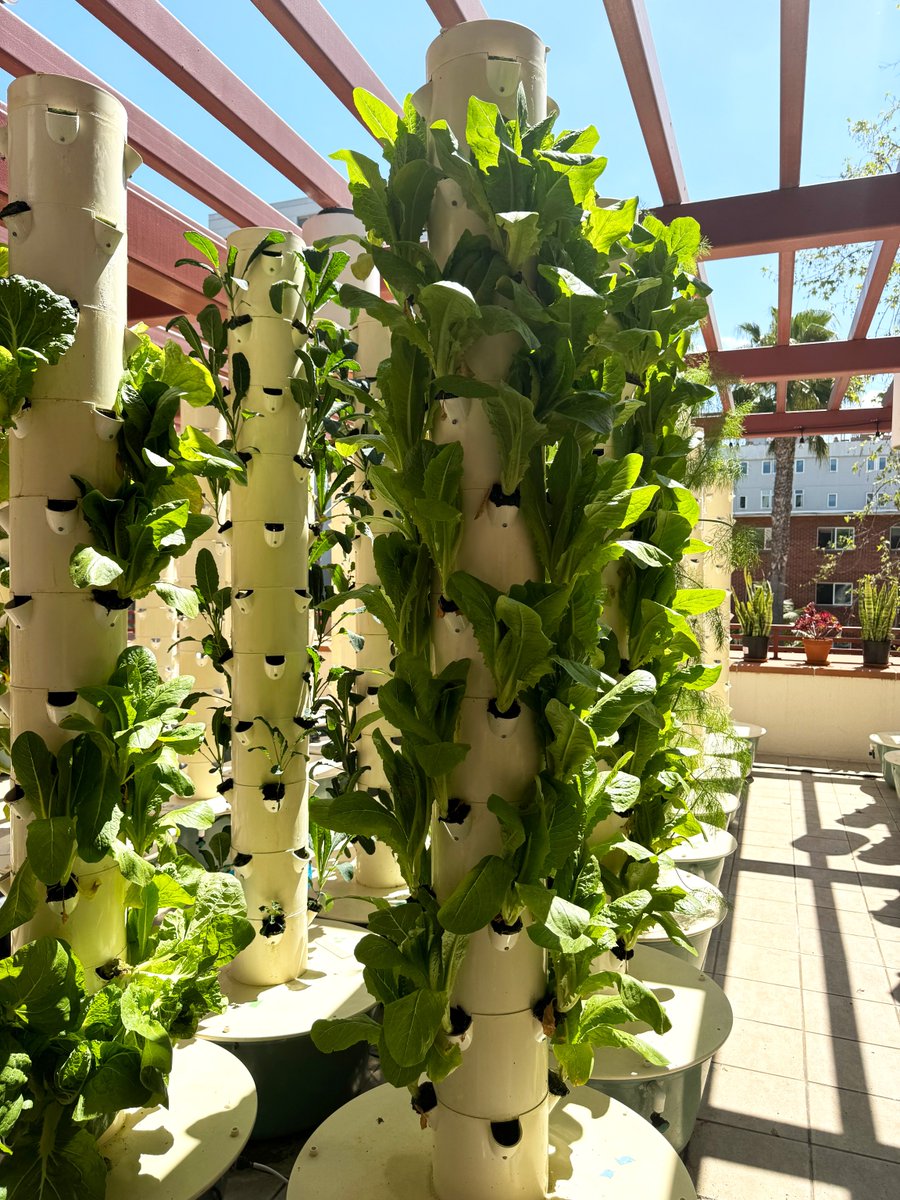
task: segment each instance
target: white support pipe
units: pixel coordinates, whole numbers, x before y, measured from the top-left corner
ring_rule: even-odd
[[[516,935],[509,950],[487,927],[473,935],[453,1000],[472,1015],[473,1038],[459,1068],[436,1088],[433,1175],[438,1200],[486,1200],[497,1195],[516,1200],[542,1200],[548,1187],[548,1049],[531,1009],[547,990],[547,966],[544,953],[523,934]],[[459,842],[436,820],[433,827],[433,881],[439,902],[445,900],[464,873],[500,846],[499,828],[486,803],[494,791],[514,806],[521,802],[540,765],[534,720],[524,705],[519,716],[501,720],[488,714],[494,686],[465,622],[441,618],[435,602],[434,669],[462,656],[473,659],[463,703],[459,740],[472,747],[462,765],[450,777],[450,794],[471,806]],[[429,122],[445,118],[465,151],[466,109],[471,95],[495,103],[507,117],[515,117],[518,87],[523,86],[530,120],[542,120],[547,111],[544,43],[531,30],[504,21],[475,21],[444,31],[429,47],[426,62],[427,83],[416,95],[416,105]],[[463,534],[456,566],[503,590],[540,575],[533,545],[516,507],[493,505],[488,495],[500,476],[498,448],[480,402],[453,400],[451,418],[437,424],[436,440],[463,443]],[[460,189],[450,180],[438,184],[428,229],[430,246],[439,261],[446,260],[464,229],[479,230],[479,221],[465,206]],[[503,380],[517,340],[505,335],[483,339],[466,358],[471,373],[487,382]]]
[[[20,603],[11,630],[11,737],[32,729],[56,751],[68,735],[58,725],[78,688],[106,681],[125,642],[125,612],[109,612],[71,583],[67,564],[76,543],[91,540],[75,504],[79,494],[72,476],[82,476],[110,495],[119,481],[115,444],[108,432],[116,426],[96,413],[113,408],[122,371],[127,304],[126,181],[141,159],[126,143],[126,114],[120,102],[100,89],[80,81],[49,75],[28,75],[12,82],[8,95],[9,197],[24,204],[22,211],[7,218],[11,272],[41,281],[78,304],[79,322],[74,344],[57,366],[37,370],[30,406],[21,416],[10,442],[10,584]],[[110,860],[90,865],[77,860],[74,869],[80,880],[78,904],[62,915],[43,904],[34,920],[16,932],[17,943],[44,932],[67,939],[87,969],[89,985],[98,982],[93,969],[125,952],[124,883]],[[22,863],[24,821],[18,821],[15,867]]]
[[[303,226],[304,239],[310,244],[321,239],[347,235],[348,241],[335,243],[333,249],[346,252],[351,258],[339,279],[339,283],[351,283],[376,296],[380,290],[380,277],[374,269],[361,281],[352,274],[352,265],[362,252],[362,246],[349,239],[354,236],[365,237],[365,226],[348,209],[326,209],[305,219]],[[357,848],[353,884],[348,889],[355,894],[387,894],[403,887],[404,883],[395,855],[386,847],[377,844],[373,855]],[[382,358],[390,353],[389,330],[362,312],[351,332],[359,347],[358,358],[363,375],[374,386],[377,367]],[[377,664],[378,674],[360,683],[367,693],[367,703],[376,707],[378,686],[389,677],[391,657],[383,626],[366,612],[342,618],[342,624],[365,639],[369,647],[382,646],[386,652]],[[361,783],[364,788],[386,788],[388,784],[373,738],[373,726],[369,726],[361,733],[357,748],[359,764],[365,771]],[[354,586],[379,583],[372,555],[372,539],[365,534],[353,538]],[[334,660],[353,668],[361,668],[361,655],[352,649],[347,638],[347,646],[333,647]],[[331,301],[316,314],[346,326],[349,314],[346,309]],[[357,470],[354,479],[355,488],[360,492],[367,481],[365,471]],[[373,669],[370,659],[366,669]]]
[[[248,258],[268,231],[248,228],[229,235],[229,247],[237,248],[236,274],[245,273],[248,285],[235,309],[240,322],[229,333],[230,352],[244,354],[251,370],[246,410],[259,414],[243,422],[236,448],[247,457],[247,485],[231,490],[232,604],[232,845],[238,856],[238,869],[257,936],[232,964],[230,974],[241,983],[264,985],[288,982],[305,971],[307,956],[308,828],[306,742],[295,719],[303,711],[308,693],[308,472],[294,461],[304,448],[307,420],[291,395],[289,384],[300,365],[295,352],[303,337],[291,322],[305,316],[298,293],[285,289],[281,315],[273,310],[268,290],[279,280],[302,285],[304,241],[288,233],[284,242],[272,244],[247,267]],[[260,747],[273,748],[270,734],[259,718],[276,728],[296,754],[281,777],[271,774],[271,761]]]

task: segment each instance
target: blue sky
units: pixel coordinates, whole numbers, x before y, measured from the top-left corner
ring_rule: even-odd
[[[778,0],[648,0],[648,9],[691,199],[771,189],[778,184]],[[602,185],[606,195],[637,195],[648,205],[660,200],[600,0],[484,0],[491,17],[519,20],[537,30],[549,45],[549,90],[560,105],[565,126],[597,125],[609,164]],[[809,184],[838,178],[845,158],[853,152],[846,118],[876,115],[887,91],[900,91],[900,13],[894,0],[812,0],[801,183]],[[110,33],[74,0],[17,0],[16,13],[266,199],[283,200],[296,193],[294,187]],[[167,0],[167,7],[324,155],[345,145],[367,150],[368,135],[281,39],[248,0]],[[325,0],[325,4],[397,97],[422,83],[424,52],[439,27],[424,0]],[[777,286],[761,269],[775,259],[753,258],[708,266],[723,344],[734,345],[737,324],[748,319],[766,324]],[[206,221],[206,208],[144,167],[137,181],[198,222]],[[851,313],[841,312],[836,327],[845,333]]]

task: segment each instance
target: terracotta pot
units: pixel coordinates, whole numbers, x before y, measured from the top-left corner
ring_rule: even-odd
[[[808,665],[828,665],[829,654],[833,643],[833,639],[804,638],[803,642]]]

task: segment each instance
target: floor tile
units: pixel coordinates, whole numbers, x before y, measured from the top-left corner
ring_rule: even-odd
[[[801,1080],[805,1078],[805,1046],[803,1033],[797,1029],[755,1021],[736,1019],[730,1036],[714,1058],[717,1064],[744,1067],[751,1063],[754,1071]]]
[[[820,931],[820,936],[815,936],[812,930],[804,930],[799,947],[801,954],[808,954],[818,957],[829,957],[843,959],[849,962],[883,966],[889,965],[884,956],[885,950],[877,938],[858,936],[846,937],[837,932],[829,931]],[[900,951],[896,956],[900,962]]]
[[[809,1098],[810,1136],[813,1144],[890,1160],[900,1164],[900,1100],[868,1096],[862,1093],[810,1083],[808,1089]]]
[[[729,946],[728,958],[717,963],[717,969],[728,975],[758,982],[775,984],[796,988],[800,987],[800,959],[799,954],[778,950],[771,950],[767,947],[734,943]]]
[[[897,1167],[887,1161],[818,1146],[812,1146],[813,1200],[858,1200],[862,1197],[866,1200],[896,1200],[898,1192]]]
[[[844,911],[840,908],[830,909],[800,903],[797,907],[797,919],[801,929],[818,930],[825,930],[839,933],[846,937],[857,936],[873,936],[873,922],[868,913]]]
[[[887,1047],[900,1048],[900,1022],[893,1006],[866,1000],[852,1000],[845,997],[810,991],[803,993],[804,1024],[808,1031]]]
[[[735,1018],[754,1020],[800,1029],[804,1027],[804,1015],[800,989],[725,976],[717,970],[714,978],[725,991],[731,1005]]]
[[[808,1141],[806,1087],[803,1081],[747,1069],[714,1063],[710,1072],[705,1101],[701,1114],[703,1119],[804,1142]]]
[[[801,958],[801,983],[804,991],[825,992],[832,994],[892,1004],[888,974],[884,966],[848,961],[844,958],[822,957],[804,954]]]
[[[813,1200],[810,1178],[810,1149],[808,1145],[790,1140],[771,1138],[763,1134],[699,1121],[685,1156],[685,1160],[696,1186],[699,1200]]]
[[[797,905],[792,901],[760,899],[753,896],[745,898],[742,894],[736,899],[734,915],[743,918],[787,925],[796,928],[797,920]]]
[[[805,1038],[807,1074],[809,1081],[831,1087],[867,1093],[874,1096],[896,1099],[900,1080],[900,1048],[893,1049],[807,1032]]]

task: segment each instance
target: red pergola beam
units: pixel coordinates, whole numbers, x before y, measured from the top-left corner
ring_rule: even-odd
[[[772,381],[814,378],[833,378],[843,373],[869,375],[900,373],[900,336],[848,341],[833,341],[721,351],[709,353],[709,364],[714,376],[751,381]],[[692,364],[702,360],[704,355],[690,355],[687,360]]]
[[[480,0],[428,0],[428,5],[438,20],[442,29],[471,20],[485,19],[488,15]]]
[[[157,0],[77,0],[80,4],[163,74],[299,188],[323,206],[350,206],[348,186],[339,173]]]
[[[680,216],[692,216],[698,221],[712,248],[707,257],[710,261],[859,242],[890,240],[900,236],[900,173],[708,200],[665,205],[651,209],[654,215],[667,223]]]
[[[682,204],[687,200],[688,192],[649,21],[643,0],[604,0],[604,6],[660,192],[664,204]],[[708,319],[701,327],[701,333],[708,352],[715,353],[720,345],[714,310],[710,302]],[[728,409],[732,404],[730,390],[723,386],[720,390],[723,406]],[[699,274],[706,281],[705,271],[701,263]]]
[[[147,165],[218,213],[240,226],[253,225],[295,231],[296,225],[127,99],[19,18],[8,7],[0,6],[0,67],[16,76],[36,72],[67,75],[103,88],[119,99],[128,114],[129,140]]]
[[[782,189],[799,187],[800,180],[809,22],[809,0],[781,0],[780,13],[780,157],[779,183]],[[791,250],[779,253],[776,334],[777,345],[789,344],[791,329],[795,255]],[[780,381],[776,387],[776,412],[784,412],[786,405],[787,381]]]
[[[362,87],[374,94],[399,114],[402,108],[365,59],[318,0],[252,0],[255,6],[341,102],[355,117],[359,118],[353,98],[354,87]]]
[[[861,339],[866,337],[874,317],[900,245],[900,240],[895,238],[875,244],[873,249],[868,268],[848,335],[850,339]],[[851,379],[851,375],[843,374],[835,379],[829,402],[830,409],[839,409]]]
[[[837,411],[829,410],[777,413],[753,413],[744,418],[742,436],[751,439],[846,434],[888,433],[891,427],[892,409],[889,392],[884,397],[885,407],[850,408]],[[721,421],[721,417],[700,418],[699,425],[714,429]]]
[[[199,228],[187,218],[134,184],[128,184],[128,227],[129,283],[157,301],[153,312],[158,315],[162,307],[172,315],[184,312],[193,315],[210,302],[202,292],[202,273],[191,267],[174,268],[175,259],[190,255],[191,251],[184,241],[183,231]],[[222,250],[226,242],[202,226],[200,231]],[[129,313],[131,319],[138,315]]]

